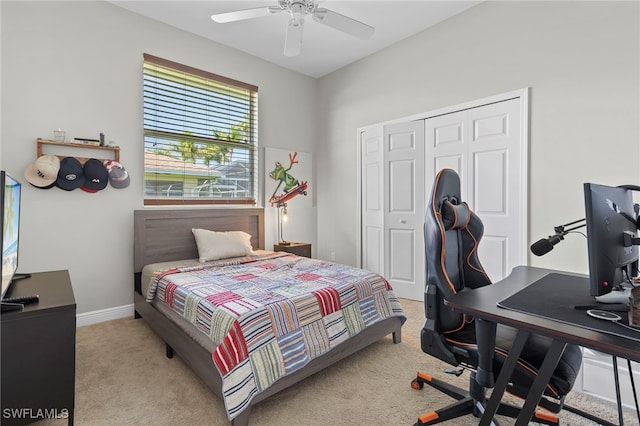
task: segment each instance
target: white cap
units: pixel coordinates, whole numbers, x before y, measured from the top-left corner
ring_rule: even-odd
[[[42,155],[35,162],[31,164],[25,169],[24,174],[25,179],[34,186],[42,188],[48,187],[56,181],[60,165],[60,161],[58,157],[54,155]]]

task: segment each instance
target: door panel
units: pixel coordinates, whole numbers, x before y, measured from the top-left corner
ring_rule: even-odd
[[[382,128],[361,132],[362,171],[363,175],[361,195],[362,219],[361,245],[362,249],[362,267],[373,272],[384,275],[384,267],[383,222],[384,218],[383,205],[383,175]]]
[[[414,251],[416,236],[414,230],[404,229],[390,229],[390,245],[391,253],[406,253],[407,255],[390,256],[390,264],[389,273],[387,278],[396,284],[401,282],[406,286],[413,286],[416,278],[415,272],[414,261],[416,254]]]
[[[472,170],[468,170],[468,176],[472,177],[472,181],[467,183],[473,191],[471,195],[472,207],[482,220],[485,227],[485,234],[478,251],[480,259],[492,280],[497,281],[507,276],[514,267],[526,263],[526,247],[522,230],[527,228],[524,222],[522,195],[524,190],[521,163],[522,153],[520,103],[519,98],[468,110],[469,122],[473,123],[473,138],[469,146],[469,158],[473,158]]]
[[[482,108],[489,108],[493,111],[487,111],[487,113],[473,119],[473,115],[477,115],[478,111],[471,111],[471,116],[473,120],[474,135],[473,139],[474,143],[483,140],[492,140],[497,137],[508,137],[508,130],[509,114],[500,112],[496,114],[492,114],[494,109],[496,108],[484,107]]]
[[[381,209],[380,196],[381,189],[378,181],[381,175],[381,165],[376,163],[372,164],[367,164],[365,173],[367,181],[371,183],[371,184],[367,186],[365,196],[365,209],[371,211],[378,211]]]
[[[415,186],[415,175],[416,159],[411,160],[403,160],[389,161],[389,211],[392,213],[407,213],[411,214],[415,212],[415,206],[414,204],[416,195]]]
[[[467,118],[466,111],[458,113],[452,113],[430,118],[425,120],[425,134],[427,149],[425,153],[425,187],[429,192],[427,198],[430,194],[430,190],[433,184],[433,179],[439,170],[443,168],[450,168],[456,171],[460,176],[462,181],[465,173],[465,147],[469,132],[467,129],[468,125],[466,122]],[[462,195],[464,200],[466,187],[462,186]]]
[[[431,144],[430,148],[443,149],[460,149],[458,147],[464,143],[464,135],[466,127],[466,115],[451,114],[447,114],[435,118],[434,125],[428,127],[427,134],[430,138]]]
[[[433,159],[431,159],[435,162],[435,166],[430,169],[434,171],[433,174],[429,174],[427,189],[430,187],[432,179],[435,175],[435,171],[440,170],[444,168],[449,168],[454,170],[460,174],[462,169],[463,160],[462,155],[456,155],[454,156],[445,156]]]
[[[442,147],[446,145],[451,146],[451,144],[461,144],[463,140],[464,123],[456,117],[452,123],[444,124],[434,129],[434,143],[435,147]]]
[[[506,255],[509,249],[507,239],[503,237],[487,236],[485,235],[478,250],[478,254],[485,270],[490,277],[500,276],[505,274],[504,267],[507,263]]]
[[[427,165],[425,187],[431,188],[434,175],[441,169],[447,167],[457,171],[460,176],[462,197],[482,220],[485,227],[485,233],[478,250],[481,262],[493,281],[497,281],[507,276],[513,267],[525,263],[526,253],[522,249],[524,243],[521,231],[527,226],[523,221],[521,193],[524,189],[520,164],[522,152],[520,105],[520,99],[516,98],[427,119],[425,123],[427,143],[432,149],[427,149],[425,164]]]
[[[383,231],[381,227],[371,226],[366,226],[364,234],[365,234],[366,248],[367,255],[365,256],[363,268],[379,274],[383,274],[383,242],[382,233]]]
[[[418,300],[423,299],[424,285],[424,243],[421,231],[424,218],[424,168],[423,163],[425,146],[424,139],[424,125],[422,120],[418,121],[384,126],[383,156],[386,167],[384,190],[385,197],[384,232],[385,242],[384,257],[386,276],[398,296]]]
[[[474,180],[473,178],[474,189],[473,193],[475,198],[472,203],[474,205],[476,214],[481,212],[488,213],[506,215],[507,185],[504,172],[506,165],[506,154],[505,150],[497,150],[474,154]]]

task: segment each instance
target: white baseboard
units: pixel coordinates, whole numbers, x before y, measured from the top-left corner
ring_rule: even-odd
[[[588,395],[613,403],[616,403],[616,392],[615,387],[613,363],[611,355],[605,354],[588,349],[583,349],[583,361],[581,371],[581,392]],[[623,406],[630,409],[635,408],[634,394],[631,379],[631,375],[637,376],[640,372],[636,368],[638,364],[633,364],[630,372],[626,361],[618,357],[618,368],[620,391]]]
[[[79,327],[98,323],[106,321],[130,317],[134,317],[134,304],[122,306],[89,312],[76,315],[76,326]]]

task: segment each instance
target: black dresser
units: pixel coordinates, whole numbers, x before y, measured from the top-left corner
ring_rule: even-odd
[[[68,424],[73,425],[75,381],[76,306],[68,270],[34,273],[31,277],[14,282],[7,297],[23,296],[38,294],[40,298],[38,303],[26,305],[23,311],[3,312],[0,320],[1,328],[1,414],[0,421],[2,425],[26,424],[49,418],[68,419]]]

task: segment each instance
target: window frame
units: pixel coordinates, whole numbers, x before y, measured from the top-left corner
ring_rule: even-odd
[[[143,175],[144,205],[216,205],[220,204],[233,205],[257,205],[259,181],[258,170],[258,87],[250,84],[144,53],[143,70]],[[187,89],[200,84],[210,96],[215,93],[223,86],[227,86],[230,93],[242,93],[237,100],[233,94],[228,95],[228,101],[212,102],[213,108],[219,111],[227,107],[227,115],[217,113],[218,120],[225,120],[229,127],[227,132],[211,125],[211,137],[203,134],[193,134],[187,130],[187,125],[175,126],[176,130],[162,130],[147,127],[147,121],[152,115],[147,112],[148,96],[153,90],[147,91],[147,76],[152,76],[152,71],[146,69],[154,66],[166,69],[185,76],[183,87],[185,105],[194,98],[187,95]],[[181,178],[171,182],[181,185],[180,195],[163,197],[159,192],[158,183],[162,183],[166,176],[160,176],[160,172],[156,171],[157,175],[152,185],[148,185],[149,170],[158,166],[161,148],[157,149],[155,153],[148,151],[148,140],[160,140],[160,147],[176,146],[181,140],[198,147],[199,151],[193,155],[193,161],[188,161],[184,158],[169,158],[173,165],[171,174]],[[224,170],[225,166],[234,164],[238,167],[244,166],[244,173],[236,178],[228,174],[230,167],[220,177],[223,183],[216,184],[217,180],[212,176],[215,171],[202,156],[203,150],[206,146],[222,148],[234,153],[247,160],[243,162],[216,163],[217,167]],[[188,122],[190,117],[187,107],[177,107],[165,115],[167,123],[175,118]],[[232,106],[239,106],[241,97],[246,97],[247,106],[240,110],[247,121],[231,121],[238,119],[238,110],[233,110]],[[239,126],[243,140],[237,140],[232,132],[233,126]],[[208,195],[202,196],[187,195],[187,190],[196,191],[206,190]],[[213,113],[207,109],[207,122],[217,122],[213,117]],[[157,119],[160,114],[155,110],[153,117]],[[165,119],[161,118],[158,122],[165,124]],[[214,196],[215,191],[219,191],[220,196]],[[197,173],[209,173],[203,177]],[[157,101],[162,95],[156,94]],[[190,85],[187,80],[195,82]],[[171,191],[171,185],[166,192]],[[179,171],[182,163],[183,170]],[[247,194],[244,198],[241,193]]]

